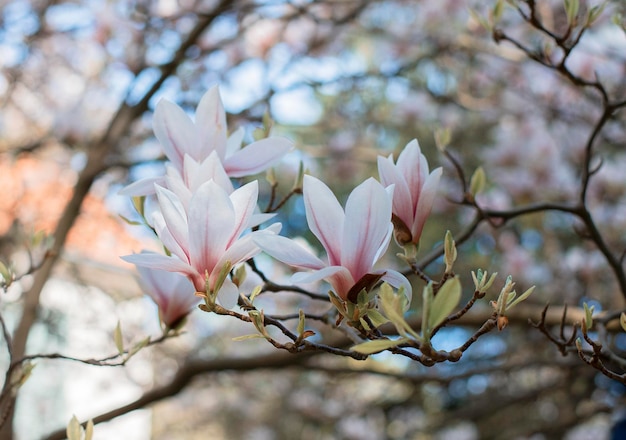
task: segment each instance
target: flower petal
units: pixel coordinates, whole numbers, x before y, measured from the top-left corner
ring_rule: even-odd
[[[153,269],[163,270],[171,272],[177,272],[189,275],[197,275],[197,271],[192,267],[176,257],[171,257],[153,252],[143,252],[139,254],[133,254],[120,257],[123,260],[136,265]]]
[[[326,251],[329,259],[329,265],[333,266],[341,264],[342,249],[341,251],[345,215],[343,209],[330,189],[322,182],[319,179],[305,174],[303,186],[304,187],[303,194],[307,220],[309,228],[322,244]]]
[[[197,157],[192,154],[192,157],[199,161],[204,160],[212,151],[216,151],[220,159],[224,161],[227,139],[227,128],[225,111],[219,94],[219,90],[217,86],[213,86],[204,94],[199,103],[196,110],[196,124],[197,130],[193,132],[198,134],[199,142],[202,150]]]
[[[334,292],[342,299],[346,300],[349,291],[356,282],[348,270],[342,266],[330,266],[310,273],[304,272],[297,273],[292,276],[291,281],[297,284],[306,284],[318,281],[324,279],[328,281],[331,285]]]
[[[226,191],[212,180],[210,180],[199,187],[192,197],[190,204],[188,217],[189,227],[189,252],[191,263],[201,274],[206,270],[210,273],[215,269],[215,265],[222,255],[231,239],[235,223],[235,214],[233,205]]]
[[[378,160],[378,171],[381,182],[384,186],[395,185],[393,196],[393,211],[409,228],[413,221],[413,203],[410,190],[408,186],[405,178],[401,173],[399,169],[395,166],[391,157],[385,158],[379,155]]]
[[[154,184],[164,185],[165,180],[163,176],[158,177],[150,177],[141,179],[128,185],[119,191],[118,194],[124,196],[145,196],[155,194]]]
[[[229,176],[234,177],[240,177],[253,175],[265,170],[281,158],[293,148],[293,143],[286,138],[280,137],[271,137],[254,142],[235,152],[224,160],[224,167]]]
[[[274,258],[286,264],[293,266],[312,269],[320,269],[325,267],[325,263],[292,240],[283,236],[264,234],[253,237],[254,242],[265,252]]]
[[[187,214],[184,206],[178,197],[172,191],[156,185],[156,191],[160,209],[167,228],[174,239],[188,255],[189,234]]]
[[[153,127],[154,133],[163,148],[166,155],[178,170],[182,170],[183,166],[183,159],[185,152],[195,158],[193,153],[197,150],[196,130],[192,121],[186,113],[177,105],[165,99],[161,99],[157,105],[153,117]]]
[[[352,274],[353,278],[357,280],[370,271],[374,263],[374,259],[379,253],[381,247],[386,247],[385,239],[390,239],[389,228],[391,221],[391,214],[392,202],[383,186],[373,178],[369,178],[353,190],[346,203],[346,215],[342,245],[342,263]]]
[[[231,133],[227,140],[227,143],[225,157],[229,157],[241,149],[245,133],[244,127],[240,127],[232,133]]]
[[[415,211],[414,222],[411,228],[414,243],[418,243],[420,237],[427,218],[431,212],[435,197],[436,197],[439,183],[442,173],[442,168],[437,168],[428,176],[421,190],[420,199]]]
[[[253,181],[235,190],[230,196],[230,199],[233,205],[235,215],[233,232],[230,240],[226,246],[230,246],[243,232],[248,226],[257,205],[258,193],[258,181]]]
[[[237,304],[239,296],[239,290],[237,286],[233,283],[231,279],[227,277],[224,282],[217,295],[217,298],[220,305],[227,309],[231,309]]]

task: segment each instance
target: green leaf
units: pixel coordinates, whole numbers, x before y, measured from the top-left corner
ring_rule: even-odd
[[[377,310],[372,309],[367,312],[367,315],[370,320],[374,326],[374,327],[378,327],[390,321]]]
[[[118,321],[114,333],[114,341],[120,355],[124,354],[124,346],[121,325],[120,321]]]
[[[626,331],[626,313],[622,312],[620,316],[620,324],[623,330]]]
[[[398,338],[400,339],[393,340],[383,339],[370,341],[359,344],[352,347],[352,350],[364,354],[372,354],[380,352],[390,348],[392,348],[404,343],[409,342],[409,339],[405,338]]]
[[[433,298],[428,323],[429,330],[433,329],[447,318],[457,306],[461,297],[461,285],[457,276],[446,281]]]
[[[419,336],[404,319],[403,315],[404,305],[406,301],[406,297],[402,292],[394,293],[392,288],[387,283],[383,283],[379,291],[380,305],[384,314],[394,325],[400,335],[407,337],[410,335],[419,340]]]
[[[470,180],[470,186],[469,191],[473,198],[474,197],[483,190],[486,184],[486,175],[482,167],[478,167],[474,172]]]
[[[595,306],[593,306],[589,307],[585,301],[583,304],[585,315],[585,326],[586,330],[590,330],[593,325],[593,317],[592,317]]]
[[[78,420],[75,415],[73,415],[67,426],[66,430],[67,440],[82,440],[82,428]]]
[[[456,247],[455,242],[450,231],[448,230],[445,235],[444,242],[444,259],[446,267],[445,272],[448,273],[452,272],[453,265],[457,258],[457,251]]]
[[[506,310],[508,310],[512,308],[526,299],[532,294],[536,286],[532,286],[516,299],[508,304],[506,308]]]
[[[297,329],[297,335],[299,336],[303,334],[305,329],[305,314],[303,310],[299,308],[299,319]]]

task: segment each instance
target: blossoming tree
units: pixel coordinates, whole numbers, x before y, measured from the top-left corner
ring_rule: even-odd
[[[193,394],[193,410],[162,410],[151,425],[155,436],[184,438],[180,414],[201,413],[198,429],[218,429],[222,438],[303,438],[329,432],[336,438],[406,438],[423,432],[504,439],[540,433],[550,436],[585,435],[600,421],[606,434],[626,384],[624,232],[624,179],[626,36],[621,2],[493,1],[487,6],[454,1],[436,2],[202,2],[192,5],[159,2],[131,5],[42,5],[18,0],[7,6],[0,45],[11,57],[3,67],[4,125],[23,129],[0,138],[7,170],[29,157],[65,157],[76,178],[49,235],[24,233],[25,247],[13,239],[28,222],[28,184],[20,196],[10,190],[4,212],[11,220],[0,249],[0,273],[4,295],[0,321],[7,349],[5,380],[0,398],[1,438],[14,438],[13,427],[26,438],[99,438],[108,421],[186,391]],[[69,408],[36,434],[31,420],[46,418],[19,402],[37,391],[27,388],[57,362],[92,369],[113,365],[133,376],[143,392],[139,398],[73,417],[66,428],[52,431],[82,408]],[[79,213],[98,187],[115,204],[116,226],[136,240],[123,252],[104,251],[130,275],[116,287],[114,273],[96,277],[101,294],[79,294],[82,306],[54,305],[66,295],[52,283],[69,261]],[[54,312],[68,321],[89,314],[117,319],[102,325],[105,338],[89,335],[85,353],[71,345],[54,348],[40,334],[55,334]],[[193,378],[219,372],[221,380],[199,385]],[[82,241],[107,229],[102,221]],[[24,176],[15,174],[2,183],[8,188]],[[41,59],[49,60],[50,75],[42,75]],[[53,48],[73,47],[57,60]],[[236,388],[240,399],[223,397]],[[125,315],[124,304],[140,304]],[[129,281],[136,276],[139,294]]]

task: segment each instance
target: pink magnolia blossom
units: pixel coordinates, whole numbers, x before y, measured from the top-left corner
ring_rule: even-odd
[[[393,230],[391,222],[391,195],[393,188],[386,189],[372,177],[356,187],[350,195],[346,203],[345,212],[332,192],[323,182],[307,174],[304,178],[303,192],[307,221],[310,229],[323,245],[328,257],[327,264],[288,238],[277,236],[256,237],[255,241],[264,251],[280,261],[293,266],[316,270],[311,273],[296,273],[292,280],[297,283],[308,283],[325,279],[330,283],[335,293],[342,299],[356,302],[357,295],[364,288],[369,291],[380,279],[396,287],[403,286],[409,299],[412,291],[409,281],[397,271],[386,269],[372,269],[376,262],[380,259],[387,249]]]
[[[158,307],[160,319],[167,328],[175,328],[199,301],[199,297],[195,296],[195,288],[185,276],[175,273],[141,267],[137,267],[140,277],[140,283],[144,292],[152,298]]]
[[[196,110],[195,124],[191,119],[178,105],[164,99],[157,104],[154,115],[154,132],[168,158],[179,171],[183,169],[185,153],[197,162],[202,163],[214,150],[222,162],[226,173],[231,177],[242,177],[258,173],[266,169],[287,153],[293,146],[292,142],[283,137],[271,137],[254,142],[241,149],[244,133],[242,128],[227,137],[226,114],[219,93],[218,87],[214,86],[206,92],[200,101]]]
[[[205,93],[198,105],[194,122],[181,107],[165,99],[159,101],[154,112],[153,125],[154,132],[170,162],[167,171],[168,175],[178,174],[183,182],[191,189],[193,185],[198,186],[198,178],[203,179],[200,183],[213,179],[232,192],[232,185],[228,177],[241,177],[255,174],[265,170],[281,158],[293,148],[293,143],[284,137],[270,137],[252,143],[242,148],[244,132],[241,128],[227,137],[226,114],[219,93],[218,87],[214,86]],[[169,187],[165,177],[159,176],[142,179],[129,185],[120,191],[120,195],[135,196],[154,195],[154,184]]]
[[[254,226],[267,219],[267,215],[254,214],[258,195],[258,183],[253,181],[237,189],[230,194],[211,179],[204,183],[194,192],[186,206],[179,196],[171,190],[156,185],[157,196],[160,211],[155,212],[153,220],[157,234],[172,256],[151,252],[124,256],[123,259],[139,266],[185,274],[193,283],[197,291],[206,292],[208,282],[208,289],[218,294],[218,299],[223,306],[229,308],[236,304],[238,296],[238,287],[227,277],[221,286],[216,286],[221,272],[253,257],[261,251],[253,240],[255,236],[274,235],[280,231],[281,224],[277,223],[263,230],[258,230],[242,236],[247,229]]]
[[[395,165],[391,155],[386,158],[378,156],[378,168],[380,179],[384,186],[395,185],[393,197],[393,216],[392,220],[394,224],[396,241],[403,246],[409,243],[418,244],[420,239],[425,222],[431,211],[442,172],[442,168],[438,168],[429,173],[428,161],[421,152],[417,139],[409,142],[399,156]]]

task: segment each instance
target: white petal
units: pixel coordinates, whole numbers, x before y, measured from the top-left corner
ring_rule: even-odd
[[[258,196],[258,181],[253,181],[234,191],[230,196],[234,209],[235,216],[233,232],[232,233],[231,240],[227,243],[227,247],[231,245],[233,241],[237,239],[249,225],[251,217],[256,209]]]
[[[119,191],[118,194],[124,196],[144,196],[151,195],[155,193],[155,184],[163,185],[165,181],[163,175],[158,177],[152,177],[144,178],[130,184]]]
[[[193,268],[176,257],[170,257],[152,252],[144,252],[139,254],[135,254],[119,257],[123,260],[136,265],[153,269],[163,270],[171,272],[177,272],[195,276],[198,273]]]
[[[172,191],[156,185],[156,191],[160,209],[168,229],[174,239],[188,255],[189,237],[187,213],[184,206],[178,197]]]
[[[374,259],[382,246],[386,246],[385,240],[389,233],[389,226],[391,222],[391,211],[392,203],[385,188],[373,178],[369,178],[353,190],[346,203],[346,215],[342,245],[342,263],[351,273],[353,277],[357,280],[370,271],[374,263]]]
[[[193,156],[192,152],[196,150],[197,139],[195,126],[187,114],[177,105],[167,100],[163,99],[157,104],[153,118],[153,127],[155,135],[161,144],[168,159],[175,165],[177,169],[182,170],[184,153],[188,153]]]
[[[343,209],[330,189],[322,182],[318,179],[305,174],[303,195],[308,225],[311,231],[323,245],[328,255],[330,266],[341,265],[342,243],[342,236],[343,232],[345,215]]]
[[[245,133],[243,127],[240,127],[229,136],[227,140],[227,144],[225,156],[226,158],[229,157],[241,149],[242,144]]]
[[[232,309],[236,305],[239,297],[239,290],[237,286],[229,279],[231,278],[226,278],[223,284],[218,293],[217,298],[220,305],[227,309]]]
[[[231,239],[235,223],[235,212],[231,201],[226,191],[211,180],[201,185],[191,199],[188,216],[189,228],[189,252],[192,265],[202,273],[206,270],[212,272],[216,264],[226,249],[227,244]]]
[[[227,137],[227,131],[225,111],[219,94],[219,90],[217,86],[212,86],[205,94],[199,102],[196,112],[196,127],[202,150],[196,158],[199,162],[203,160],[213,151],[216,151],[220,159],[224,160]]]
[[[280,137],[270,137],[252,143],[228,157],[224,161],[224,167],[229,176],[234,177],[240,177],[253,175],[265,170],[281,158],[293,148],[293,144],[290,140]]]
[[[427,218],[431,212],[435,197],[436,197],[439,183],[442,173],[442,168],[437,168],[428,176],[421,191],[418,206],[417,204],[413,225],[411,226],[414,243],[415,241],[416,244],[420,237]]]
[[[326,266],[323,262],[292,240],[282,236],[266,234],[254,236],[254,242],[265,252],[274,258],[288,265],[312,269],[320,269]]]
[[[392,158],[385,158],[378,156],[378,169],[380,180],[384,186],[394,185],[393,202],[393,211],[405,224],[409,228],[413,221],[413,202],[409,188],[404,177],[393,163]]]

